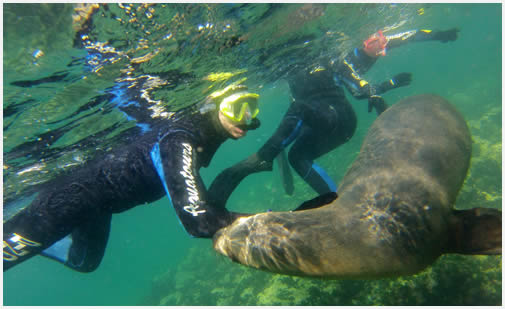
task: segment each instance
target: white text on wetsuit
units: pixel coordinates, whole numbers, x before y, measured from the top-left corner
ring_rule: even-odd
[[[197,216],[201,213],[205,213],[205,210],[199,210],[199,206],[198,203],[200,200],[196,184],[195,179],[192,172],[192,146],[186,143],[182,143],[183,151],[182,157],[183,163],[182,171],[179,173],[185,178],[186,188],[188,195],[188,199],[189,205],[184,206],[183,209],[194,216]]]

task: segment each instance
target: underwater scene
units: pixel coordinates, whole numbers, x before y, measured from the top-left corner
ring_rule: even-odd
[[[149,131],[149,125],[167,122],[178,111],[198,104],[215,91],[239,81],[258,94],[261,126],[240,140],[228,139],[217,151],[208,167],[199,170],[207,188],[220,172],[256,152],[273,134],[291,103],[292,95],[286,77],[329,58],[340,59],[380,29],[386,35],[418,29],[459,30],[456,40],[416,42],[387,51],[365,75],[367,81],[377,84],[405,71],[412,74],[411,84],[382,94],[385,101],[390,106],[407,97],[422,94],[436,94],[446,99],[462,114],[471,132],[472,152],[469,170],[454,205],[459,211],[479,207],[502,210],[502,4],[344,3],[312,4],[297,3],[180,4],[89,4],[23,4],[3,3],[3,225],[32,201],[38,189],[59,176],[71,174],[93,160],[135,140],[131,138]],[[97,269],[83,274],[38,254],[3,273],[3,305],[86,306],[188,306],[197,305],[228,306],[421,305],[475,305],[498,306],[502,304],[502,282],[501,255],[443,255],[430,266],[414,275],[375,279],[321,279],[270,273],[241,265],[215,252],[212,239],[191,237],[185,230],[166,196],[113,215],[105,253]],[[318,194],[293,170],[293,195],[286,195],[277,161],[270,172],[253,174],[242,181],[226,204],[227,209],[238,213],[288,212]],[[369,112],[367,101],[354,98],[346,88],[344,94],[355,110],[358,125],[351,139],[315,160],[338,185],[359,153],[365,136],[377,117],[375,111]],[[4,268],[6,256],[4,234]]]

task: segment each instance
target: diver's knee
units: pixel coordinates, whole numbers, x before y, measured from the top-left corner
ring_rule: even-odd
[[[100,264],[100,260],[99,262],[85,263],[81,265],[74,265],[71,263],[67,263],[64,265],[74,270],[83,273],[90,273],[96,270]]]
[[[293,151],[293,149],[291,149],[288,154],[288,160],[291,166],[299,173],[303,173],[303,171],[308,168],[306,168],[307,164],[304,162],[308,162],[308,160],[304,159],[297,151]],[[307,165],[310,166],[310,164]]]

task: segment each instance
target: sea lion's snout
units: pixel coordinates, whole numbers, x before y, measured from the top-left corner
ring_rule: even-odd
[[[252,217],[240,217],[230,225],[217,231],[213,238],[213,246],[216,251],[221,254],[227,256],[231,259],[236,262],[238,254],[242,251],[245,245],[244,241],[250,233],[250,227],[252,223],[248,220]]]

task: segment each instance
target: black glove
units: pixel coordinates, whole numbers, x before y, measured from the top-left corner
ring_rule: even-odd
[[[384,93],[389,90],[404,86],[406,86],[410,84],[412,80],[412,74],[407,72],[403,72],[396,75],[394,77],[387,81],[381,83],[377,89],[377,93],[370,93],[367,97],[371,97],[376,94],[380,94]]]
[[[383,98],[379,96],[375,95],[368,98],[368,110],[369,114],[371,112],[374,107],[378,116],[388,108],[388,106]]]
[[[439,40],[443,43],[445,43],[451,41],[455,41],[458,37],[458,32],[461,31],[457,28],[453,28],[445,31],[433,31],[433,39],[435,40]]]
[[[396,88],[409,85],[411,83],[412,79],[412,74],[407,72],[403,72],[396,75],[391,79],[394,88]]]

